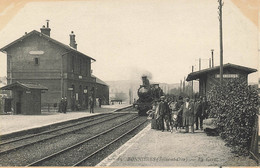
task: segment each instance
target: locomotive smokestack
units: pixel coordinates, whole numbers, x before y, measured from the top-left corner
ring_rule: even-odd
[[[147,76],[142,76],[143,85],[146,86],[150,85],[149,84],[149,79],[148,81]]]

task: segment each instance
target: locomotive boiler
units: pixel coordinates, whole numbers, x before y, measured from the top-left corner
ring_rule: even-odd
[[[135,104],[135,106],[137,106],[138,113],[141,117],[141,115],[146,115],[146,112],[152,108],[152,105],[153,101],[158,100],[163,95],[163,91],[162,90],[159,86],[159,84],[150,84],[149,80],[148,80],[147,76],[142,76],[142,80],[143,84],[141,85],[140,86],[137,92],[139,98]]]

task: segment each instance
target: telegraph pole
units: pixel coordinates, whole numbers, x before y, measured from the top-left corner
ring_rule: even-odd
[[[211,57],[212,61],[212,67],[214,67],[214,49],[211,49],[212,59]]]
[[[218,11],[219,15],[219,21],[220,37],[220,83],[222,86],[223,82],[223,36],[222,32],[223,34],[222,29],[222,6],[225,4],[221,2],[223,1],[222,0],[218,0],[219,4],[219,8],[218,6],[219,12]]]
[[[63,54],[61,57],[61,98],[63,98],[63,94],[64,80],[64,76],[63,72],[64,74],[63,69]]]
[[[191,91],[192,89],[192,95],[191,93],[192,97],[193,98],[194,98],[193,95],[193,79],[192,82],[192,87]],[[194,66],[192,66],[192,72],[194,72]]]
[[[182,91],[182,80],[180,80],[180,94]]]
[[[183,90],[184,94],[186,90],[185,87],[185,80],[186,80],[184,76],[183,86]]]
[[[201,58],[199,58],[199,70],[201,70]]]

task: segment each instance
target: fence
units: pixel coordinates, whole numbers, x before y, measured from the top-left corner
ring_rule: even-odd
[[[44,112],[58,112],[59,108],[59,103],[47,103],[45,104],[41,104],[41,111]]]

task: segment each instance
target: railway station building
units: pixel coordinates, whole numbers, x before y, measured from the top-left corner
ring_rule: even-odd
[[[51,31],[49,27],[49,21],[47,25],[42,27],[40,32],[35,30],[25,34],[21,37],[0,49],[3,52],[7,54],[7,85],[11,84],[15,82],[19,82],[27,84],[39,84],[49,89],[47,90],[49,91],[42,95],[42,106],[48,106],[52,107],[58,105],[62,97],[67,97],[68,105],[68,109],[73,109],[77,104],[83,109],[88,108],[88,100],[91,95],[95,99],[99,96],[109,97],[109,92],[103,93],[103,90],[109,90],[106,84],[92,75],[91,64],[95,59],[77,50],[77,44],[75,39],[75,35],[73,31],[69,35],[69,45],[64,44],[50,37]]]
[[[109,89],[108,84],[103,81],[97,77],[93,75],[92,75],[95,79],[96,77],[96,90],[97,90],[96,94],[96,98],[101,98],[102,104],[109,104]]]
[[[209,68],[194,72],[190,73],[186,79],[186,81],[199,80],[199,94],[201,97],[205,96],[207,97],[208,92],[211,90],[214,85],[219,85],[220,79],[220,66],[214,66],[216,67]],[[230,79],[239,78],[247,82],[248,84],[248,74],[256,72],[258,70],[251,68],[242,66],[229,63],[223,65],[223,82],[230,80]]]
[[[30,115],[41,114],[41,97],[42,93],[45,93],[48,89],[45,87],[41,85],[31,84],[25,84],[18,82],[14,82],[14,83],[7,85],[1,88],[3,90],[12,90],[13,96],[13,100],[12,98],[13,104],[13,114],[25,114]]]

